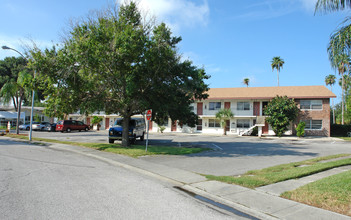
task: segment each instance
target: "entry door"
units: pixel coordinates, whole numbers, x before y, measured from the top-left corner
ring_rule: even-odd
[[[171,131],[176,131],[177,130],[177,126],[176,122],[178,121],[172,121]]]
[[[253,115],[256,116],[260,116],[260,102],[254,102],[254,110]]]
[[[230,120],[227,120],[226,123],[226,131],[230,131]]]
[[[201,102],[199,103],[197,103],[197,115],[203,115],[203,103]]]
[[[105,129],[109,129],[109,118],[105,118]]]
[[[149,131],[153,129],[152,128],[153,124],[151,120],[148,122],[147,122],[149,125],[149,129],[148,127]]]
[[[202,119],[198,119],[197,127],[197,131],[202,131]]]
[[[90,118],[88,118],[90,117],[86,118],[86,124],[90,126]]]
[[[230,109],[230,102],[225,102],[224,105],[225,110],[226,109]]]
[[[262,133],[264,134],[268,134],[269,129],[269,125],[266,121],[265,124],[265,125],[262,129]]]

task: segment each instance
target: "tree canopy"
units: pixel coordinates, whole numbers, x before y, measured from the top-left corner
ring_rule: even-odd
[[[295,120],[298,114],[299,110],[294,100],[295,99],[290,99],[286,96],[277,96],[271,100],[268,104],[264,110],[265,115],[267,115],[266,121],[270,124],[272,128],[276,135],[280,137],[281,136],[288,130],[288,127],[293,120]]]
[[[134,2],[128,4],[114,7],[107,10],[101,11],[90,17],[75,24],[64,42],[63,47],[58,49],[54,47],[43,51],[36,49],[32,50],[32,65],[40,73],[40,80],[39,87],[45,90],[47,106],[46,112],[50,115],[62,117],[66,114],[79,111],[83,114],[88,114],[97,111],[104,111],[108,114],[113,113],[120,114],[124,119],[122,145],[128,146],[128,129],[130,117],[135,114],[143,113],[146,109],[153,109],[153,120],[160,121],[169,116],[173,120],[180,120],[183,124],[196,125],[197,116],[190,109],[189,104],[207,97],[208,85],[203,81],[209,78],[204,69],[195,67],[189,60],[183,61],[177,51],[177,44],[181,41],[181,37],[173,37],[171,31],[162,23],[156,26],[144,21]]]

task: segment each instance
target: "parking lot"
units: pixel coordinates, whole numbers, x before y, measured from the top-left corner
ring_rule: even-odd
[[[175,155],[153,156],[148,156],[140,157],[139,159],[151,162],[165,165],[203,174],[224,175],[239,175],[249,170],[258,169],[284,163],[299,161],[316,157],[344,153],[351,153],[351,143],[333,138],[305,138],[299,139],[291,137],[276,138],[272,137],[266,138],[229,136],[173,133],[150,133],[149,138],[150,145],[162,145],[178,147],[203,147],[213,149],[198,154],[177,156]],[[100,143],[108,143],[108,131],[104,131],[72,132],[68,133],[54,132],[47,132],[33,131],[33,137],[51,138],[64,141],[70,141]],[[143,144],[146,142],[137,141],[137,144]],[[26,131],[21,131],[21,133],[29,133]]]

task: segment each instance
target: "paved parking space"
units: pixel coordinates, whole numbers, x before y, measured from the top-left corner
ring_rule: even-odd
[[[165,145],[177,147],[181,146],[188,147],[206,147],[214,150],[203,152],[198,154],[177,156],[170,155],[162,156],[144,156],[139,159],[165,165],[190,171],[203,174],[224,175],[239,175],[249,170],[258,169],[284,163],[294,162],[321,156],[343,153],[351,153],[351,142],[341,141],[328,138],[306,138],[300,139],[285,137],[287,138],[262,138],[254,137],[216,136],[196,134],[162,133],[150,133],[149,142],[152,145]],[[53,138],[64,141],[92,142],[99,143],[108,143],[107,135],[107,131],[89,131],[87,132],[73,132],[69,133],[53,132],[33,132],[33,137]],[[144,143],[138,141],[138,145]],[[22,133],[27,133],[23,130]]]

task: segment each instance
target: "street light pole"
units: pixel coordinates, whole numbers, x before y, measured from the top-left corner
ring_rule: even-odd
[[[34,102],[34,98],[35,92],[33,88],[32,92],[32,96],[31,111],[30,122],[30,126],[29,141],[32,141],[32,130],[33,116]],[[6,46],[2,46],[2,49],[7,50],[12,50],[16,52],[21,55],[24,59],[28,61],[23,54],[18,51],[17,50]],[[19,120],[17,118],[17,130],[19,125]],[[32,77],[35,77],[36,72],[34,69],[34,76]],[[17,113],[18,115],[18,110]]]

